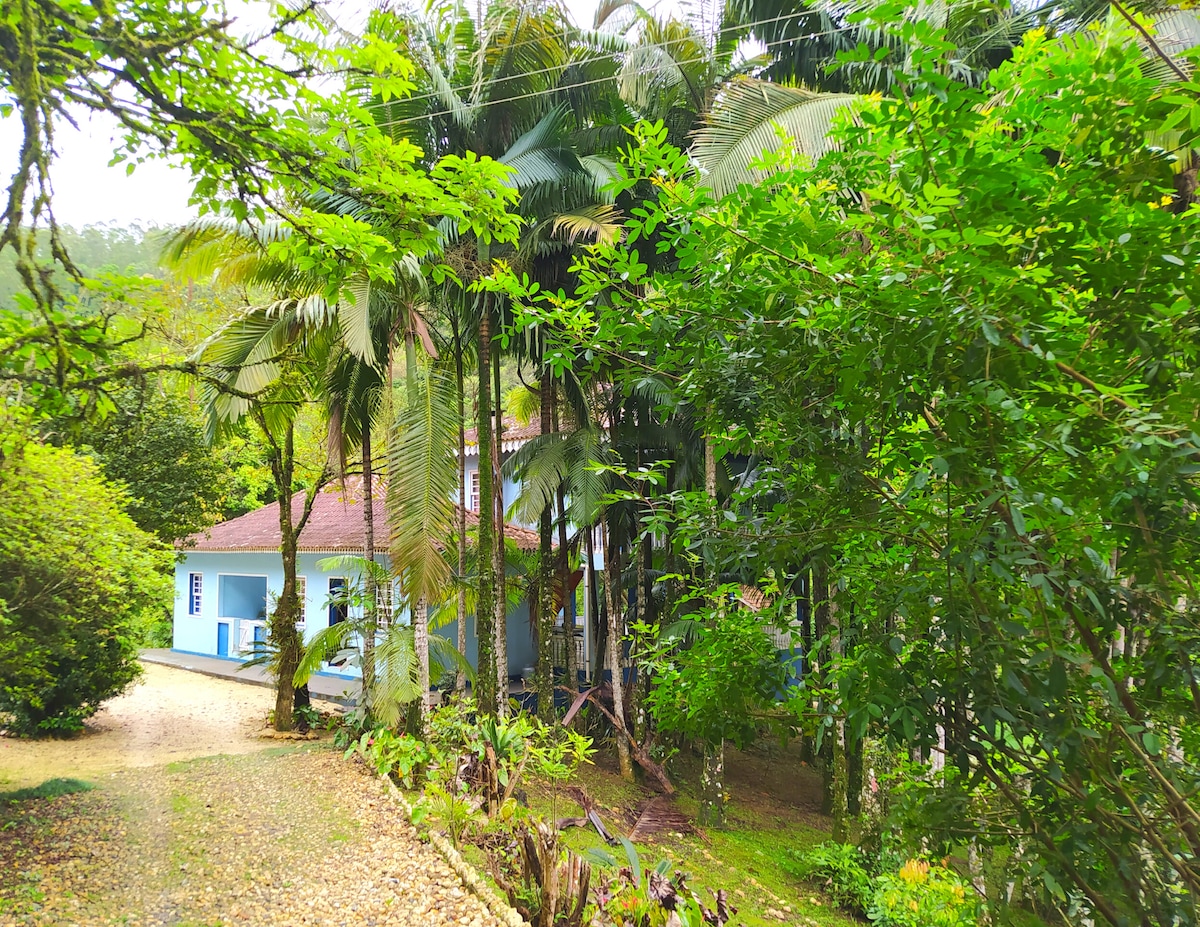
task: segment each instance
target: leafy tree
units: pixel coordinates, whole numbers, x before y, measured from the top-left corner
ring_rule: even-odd
[[[715,202],[661,126],[638,129],[626,184],[654,181],[659,195],[627,223],[625,243],[599,247],[584,263],[577,302],[509,286],[527,318],[558,325],[561,363],[580,364],[580,341],[599,367],[615,355],[653,358],[679,396],[701,410],[720,450],[755,462],[755,476],[735,491],[719,523],[696,491],[655,499],[663,527],[697,547],[718,536],[762,574],[823,563],[836,616],[813,646],[826,657],[794,702],[806,722],[879,733],[906,749],[943,758],[948,770],[915,792],[924,836],[945,850],[971,841],[1025,863],[1026,885],[1067,920],[1086,915],[1110,923],[1196,923],[1200,888],[1195,797],[1200,788],[1195,613],[1197,426],[1196,209],[1175,185],[1175,170],[1195,144],[1200,96],[1188,57],[1176,60],[1184,75],[1166,87],[1133,39],[1149,26],[1109,23],[1093,42],[1055,43],[1035,31],[981,89],[946,76],[955,45],[929,23],[888,7],[880,16],[908,53],[896,98],[864,101],[838,131],[840,146],[815,165],[788,150],[767,158],[773,177]],[[632,246],[652,233],[664,236],[680,264],[651,272]]]
[[[104,480],[95,463],[69,450],[24,441],[0,466],[0,651],[0,716],[13,731],[34,735],[75,731],[108,699],[121,693],[138,675],[137,650],[148,629],[171,599],[170,550],[137,526],[122,509],[122,491]]]
[[[125,487],[128,501],[125,508],[138,526],[169,545],[215,523],[224,513],[229,483],[234,482],[225,464],[205,439],[203,421],[181,399],[152,389],[145,392],[127,389],[117,399],[118,410],[88,430],[87,440],[107,480]]]
[[[690,616],[691,631],[688,642],[665,634],[645,657],[641,669],[654,674],[655,682],[646,703],[662,731],[683,736],[702,745],[706,755],[701,785],[702,825],[723,826],[726,794],[721,760],[709,761],[708,756],[722,757],[726,740],[743,749],[758,737],[758,728],[787,690],[789,666],[780,660],[763,615],[740,605],[737,585],[726,585],[712,589],[702,589],[681,598],[681,605],[693,597],[700,605]]]

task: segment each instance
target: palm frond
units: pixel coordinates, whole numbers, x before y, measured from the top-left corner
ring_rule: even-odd
[[[595,204],[558,215],[552,219],[552,230],[556,235],[565,233],[567,241],[572,244],[581,239],[590,239],[596,242],[612,243],[620,237],[622,229],[621,215],[614,206],[607,204]]]
[[[392,528],[391,559],[408,602],[435,601],[449,579],[449,569],[440,552],[453,532],[455,494],[458,489],[458,470],[454,452],[457,429],[454,384],[442,369],[431,367],[417,373],[404,407],[397,412],[389,459],[388,510]]]
[[[777,151],[784,142],[776,127],[796,146],[797,151],[815,161],[832,148],[829,133],[835,116],[857,99],[853,94],[820,93],[748,78],[738,78],[723,88],[703,127],[696,132],[692,152],[715,195],[724,196],[741,184],[754,182],[764,175],[754,165],[764,153]]]

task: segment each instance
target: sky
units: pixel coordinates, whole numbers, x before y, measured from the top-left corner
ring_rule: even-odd
[[[196,213],[187,203],[191,186],[187,172],[162,160],[152,160],[137,166],[132,176],[126,175],[126,165],[108,166],[119,137],[116,121],[102,115],[80,117],[78,130],[63,122],[56,130],[57,157],[52,168],[54,213],[61,224],[77,226],[106,223],[121,226],[183,224]],[[0,174],[11,175],[19,148],[20,128],[16,115],[0,119]],[[229,0],[229,10],[239,28],[258,29],[269,20],[266,0]],[[367,0],[335,0],[332,9],[339,20],[353,25],[373,3]],[[598,0],[567,0],[566,5],[579,24],[590,26]],[[676,6],[675,0],[664,0],[657,12],[665,6]]]

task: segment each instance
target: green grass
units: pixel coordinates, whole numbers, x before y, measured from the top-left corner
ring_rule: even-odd
[[[61,796],[94,790],[96,786],[89,782],[71,778],[54,778],[46,781],[37,786],[24,788],[0,793],[0,806],[14,804],[32,800],[56,798]]]
[[[780,806],[760,807],[751,802],[735,800],[730,806],[730,829],[680,836],[664,835],[659,841],[635,844],[643,866],[652,866],[662,859],[687,874],[689,887],[711,906],[713,892],[724,889],[738,912],[735,922],[744,927],[780,927],[785,924],[801,927],[851,927],[860,923],[840,910],[817,889],[794,878],[783,870],[784,850],[811,846],[828,838],[828,834],[804,824],[781,810]],[[583,810],[565,791],[570,785],[579,785],[598,806],[601,818],[616,835],[629,832],[629,824],[619,815],[653,793],[604,769],[585,765],[569,783],[556,789],[551,784],[528,778],[523,782],[529,801],[529,812],[550,820],[580,816]],[[579,854],[591,848],[604,848],[619,861],[625,860],[622,846],[606,847],[594,828],[574,827],[563,830],[563,843]],[[486,855],[466,840],[460,851],[477,870],[486,873]],[[683,793],[677,798],[680,809],[693,820],[697,803]],[[592,878],[604,877],[599,871]]]

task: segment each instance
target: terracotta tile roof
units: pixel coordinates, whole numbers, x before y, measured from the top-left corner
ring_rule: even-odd
[[[513,451],[529,440],[539,435],[541,431],[540,422],[532,421],[527,425],[522,425],[514,419],[505,419],[502,434],[502,450],[506,453]],[[477,429],[466,429],[465,436],[466,454],[471,455],[477,454],[478,438]]]
[[[317,496],[310,516],[299,538],[298,551],[303,552],[355,553],[362,550],[365,542],[365,519],[361,476],[346,477],[345,486],[337,483],[325,487]],[[201,551],[278,551],[280,547],[279,502],[273,502],[251,512],[215,525],[206,532],[196,534],[179,544],[183,549]],[[385,481],[379,479],[374,489],[373,509],[378,547],[385,552],[388,540]],[[528,551],[538,549],[537,532],[508,523],[505,528],[506,537],[512,538],[520,549]],[[303,495],[296,495],[292,499],[293,518],[298,518],[303,509]],[[467,511],[468,529],[479,524],[476,512]]]

